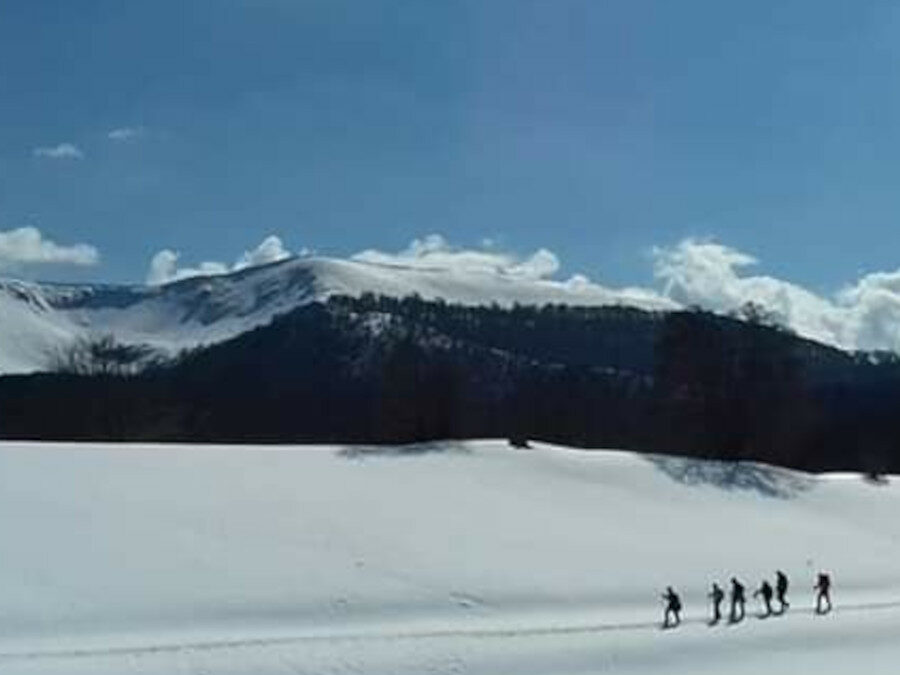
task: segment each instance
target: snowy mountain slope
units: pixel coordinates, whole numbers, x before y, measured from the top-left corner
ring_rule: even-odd
[[[43,368],[50,363],[56,350],[73,339],[78,330],[66,317],[49,306],[39,287],[16,282],[0,282],[0,374],[7,373],[27,372]]]
[[[646,673],[778,672],[856,673],[862,663],[875,672],[892,672],[900,653],[894,634],[900,614],[900,520],[900,488],[869,484],[850,474],[816,477],[755,465],[734,466],[615,452],[582,452],[541,445],[530,451],[514,451],[501,442],[482,441],[395,448],[334,447],[258,448],[0,444],[0,532],[8,543],[0,560],[0,673],[81,675],[172,673],[364,673],[368,675]],[[738,574],[751,589],[778,567],[790,574],[792,608],[786,616],[759,621],[751,600],[751,617],[738,626],[705,626],[708,582]],[[659,593],[669,583],[683,593],[686,624],[675,631],[659,631]],[[835,614],[815,618],[810,611],[813,574],[822,567],[834,572]]]
[[[165,352],[221,341],[268,322],[275,316],[303,304],[338,294],[357,295],[367,292],[392,296],[405,296],[417,293],[425,299],[439,298],[465,304],[529,304],[562,303],[588,305],[626,304],[651,309],[670,309],[676,306],[640,290],[609,291],[596,286],[546,280],[531,280],[478,270],[459,270],[390,266],[358,261],[321,258],[296,258],[225,275],[193,278],[159,287],[125,286],[72,286],[0,280],[0,374],[44,370],[52,360],[52,355],[80,335],[113,333],[121,342],[148,344]]]

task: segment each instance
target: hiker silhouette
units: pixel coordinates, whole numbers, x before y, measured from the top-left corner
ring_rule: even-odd
[[[711,599],[713,614],[709,625],[715,625],[719,623],[722,617],[721,612],[721,604],[725,596],[725,594],[721,587],[715,582],[713,582],[711,590],[707,597]]]
[[[776,596],[780,604],[779,613],[783,614],[790,606],[786,596],[789,585],[789,579],[783,571],[779,570],[776,573]]]
[[[771,601],[774,593],[772,587],[767,580],[763,580],[758,590],[754,591],[754,597],[762,597],[765,608],[765,613],[761,616],[766,617],[771,616],[773,612],[772,610]]]
[[[830,575],[824,572],[820,572],[817,578],[817,582],[813,589],[817,591],[816,600],[816,614],[823,614],[832,611],[832,604],[830,596],[831,584],[831,580]],[[823,609],[823,600],[828,607]]]
[[[746,600],[745,593],[745,586],[738,581],[736,577],[731,577],[731,604],[729,622],[736,623],[744,619],[745,615],[745,604]],[[738,617],[738,609],[740,614]]]
[[[670,585],[662,596],[666,604],[664,615],[663,628],[667,628],[676,626],[680,624],[680,612],[682,608],[682,604],[680,598]],[[674,623],[670,624],[670,616],[674,616]]]

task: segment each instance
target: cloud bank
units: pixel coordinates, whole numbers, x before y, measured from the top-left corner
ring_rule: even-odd
[[[757,259],[747,254],[715,242],[706,242],[689,239],[670,249],[658,249],[654,252],[656,277],[663,283],[663,294],[684,306],[696,305],[716,312],[732,312],[751,302],[763,307],[781,324],[806,337],[845,349],[884,350],[900,351],[900,270],[868,274],[829,297],[824,297],[791,282],[764,275],[747,274],[745,270],[757,264]]]
[[[506,276],[526,280],[535,280],[550,277],[560,269],[560,262],[556,255],[547,249],[541,248],[525,259],[521,259],[511,254],[492,251],[487,247],[480,249],[468,249],[452,247],[441,235],[433,234],[421,239],[414,239],[407,248],[397,253],[389,253],[372,249],[366,250],[351,256],[353,260],[375,264],[402,267],[426,268],[486,273]]]
[[[34,157],[57,160],[74,159],[79,160],[84,158],[84,152],[74,144],[66,142],[50,147],[38,147],[33,150]]]
[[[95,265],[99,260],[99,254],[96,248],[86,244],[60,245],[44,237],[36,227],[23,227],[7,231],[0,231],[0,269],[10,269],[28,265],[42,265],[63,264],[83,266]]]
[[[206,261],[192,267],[179,267],[180,253],[170,249],[161,250],[153,256],[146,278],[147,283],[151,285],[161,285],[192,277],[221,275],[247,268],[273,263],[289,258],[292,254],[285,248],[281,239],[275,235],[267,237],[257,248],[245,252],[231,265],[216,261]]]

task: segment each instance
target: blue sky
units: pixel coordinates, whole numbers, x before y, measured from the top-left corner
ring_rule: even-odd
[[[896,170],[900,155],[900,10],[891,2],[665,0],[535,1],[160,0],[155,2],[36,0],[7,4],[0,14],[0,233],[30,226],[59,244],[88,243],[100,252],[95,265],[19,265],[15,273],[54,279],[143,281],[151,258],[162,249],[180,250],[184,262],[232,261],[271,234],[280,236],[287,248],[343,256],[371,247],[397,252],[415,238],[437,232],[457,246],[476,247],[487,237],[496,247],[525,254],[545,246],[562,260],[562,274],[581,273],[611,285],[652,283],[652,247],[709,237],[760,259],[762,271],[828,294],[870,272],[900,267]]]

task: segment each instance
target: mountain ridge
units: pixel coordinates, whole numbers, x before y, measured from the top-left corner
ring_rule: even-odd
[[[182,350],[224,341],[268,322],[302,305],[340,295],[357,297],[365,293],[395,297],[416,296],[467,305],[541,305],[553,303],[590,306],[623,305],[655,310],[674,309],[678,306],[639,289],[608,290],[579,283],[577,279],[564,282],[524,277],[488,270],[408,266],[321,257],[296,257],[220,275],[190,277],[159,286],[132,284],[72,284],[0,279],[0,374],[39,372],[52,368],[53,356],[81,337],[108,333],[122,343],[147,345],[163,355],[171,356]]]

